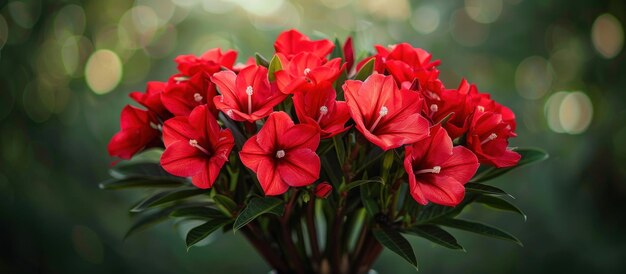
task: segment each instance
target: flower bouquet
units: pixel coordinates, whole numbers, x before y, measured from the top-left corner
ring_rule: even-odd
[[[515,114],[463,79],[457,89],[447,89],[438,78],[438,61],[432,61],[430,53],[405,43],[384,47],[377,44],[376,51],[356,59],[351,37],[345,41],[313,40],[295,30],[280,33],[274,45],[275,53],[270,59],[258,54],[236,65],[237,51],[212,49],[200,56],[186,55],[176,57],[178,71],[165,82],[149,82],[145,92],[133,92],[129,96],[142,107],[126,106],[121,112],[121,130],[113,136],[108,146],[110,155],[126,160],[111,168],[112,179],[101,184],[102,189],[140,188],[153,190],[131,209],[137,219],[127,235],[168,218],[201,220],[202,224],[186,233],[186,247],[190,248],[217,230],[232,231],[244,236],[277,273],[367,273],[385,246],[417,268],[417,261],[405,234],[421,237],[448,248],[464,250],[447,228],[453,228],[520,243],[514,236],[491,226],[457,218],[467,205],[478,203],[497,209],[524,214],[506,198],[507,192],[483,183],[513,169],[548,157],[542,150],[509,147],[509,138],[515,137]]]

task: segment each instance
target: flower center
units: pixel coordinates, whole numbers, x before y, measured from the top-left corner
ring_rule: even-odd
[[[161,124],[156,124],[152,122],[148,123],[150,124],[150,127],[156,130],[162,131],[162,127]]]
[[[198,144],[197,140],[193,139],[190,139],[189,141],[189,145],[196,148],[205,154],[210,156],[210,155],[209,151],[204,148]]]
[[[488,137],[481,141],[481,145],[482,145],[490,141],[494,140],[499,136],[495,133],[491,133]]]
[[[424,169],[416,171],[415,174],[421,174],[428,173],[439,174],[441,170],[441,166],[435,166],[431,169]]]
[[[246,89],[246,93],[248,97],[248,114],[251,114],[252,110],[252,96],[254,92],[252,86],[248,86]]]
[[[379,113],[379,115],[377,119],[374,123],[370,128],[369,131],[372,132],[373,132],[377,125],[378,125],[382,118],[388,114],[388,109],[387,107],[383,105],[380,110]]]
[[[309,68],[305,68],[304,71],[303,70],[305,76],[306,76],[310,73],[311,69]]]
[[[438,106],[436,104],[432,104],[430,107],[431,112],[434,113],[438,111]]]
[[[320,107],[320,114],[317,120],[318,125],[319,124],[323,116],[327,114],[328,112],[328,107],[327,107],[324,105]]]
[[[198,93],[196,93],[192,96],[194,96],[194,100],[199,103],[203,100],[203,96],[202,96]]]
[[[483,106],[479,105],[477,107],[478,111],[483,112],[485,111],[485,108]]]
[[[276,158],[278,158],[279,159],[284,157],[285,155],[285,151],[283,150],[278,150],[276,153]]]

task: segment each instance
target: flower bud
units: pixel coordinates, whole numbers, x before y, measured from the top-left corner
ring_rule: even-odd
[[[314,194],[317,198],[321,198],[323,199],[327,198],[330,194],[332,190],[332,186],[328,183],[327,182],[323,182],[319,184],[315,187]]]

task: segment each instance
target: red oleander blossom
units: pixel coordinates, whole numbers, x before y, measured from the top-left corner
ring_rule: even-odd
[[[289,187],[300,187],[312,184],[319,178],[321,166],[320,157],[315,153],[320,141],[319,131],[313,126],[303,124],[295,125],[287,113],[283,112],[273,112],[258,133],[250,138],[244,145],[239,155],[242,162],[245,166],[254,171],[263,190],[266,195],[279,195],[285,193]]]
[[[508,147],[508,138],[516,136],[512,131],[511,126],[502,119],[502,115],[491,111],[487,111],[477,106],[471,118],[468,132],[466,136],[466,146],[470,149],[477,155],[480,162],[485,164],[492,165],[498,168],[516,166],[522,156]]]
[[[376,60],[374,68],[378,73],[384,73],[387,68],[386,64],[390,61],[395,60],[406,64],[413,72],[424,71],[436,71],[436,67],[440,64],[439,60],[431,62],[432,55],[426,51],[420,48],[415,48],[407,43],[402,43],[390,46],[389,48],[379,45],[374,45],[377,52],[374,56],[364,59],[357,65],[357,69],[359,69],[367,62],[372,59]],[[410,82],[413,80],[407,80]]]
[[[172,117],[172,115],[165,107],[161,100],[161,96],[165,89],[167,84],[166,82],[152,81],[147,83],[146,89],[145,93],[139,92],[138,91],[130,93],[129,96],[135,101],[145,107],[150,111],[157,115],[159,119],[163,121],[168,119]]]
[[[215,87],[203,73],[199,73],[189,78],[178,74],[171,77],[164,92],[161,97],[162,102],[169,111],[176,116],[188,116],[196,106],[208,104],[208,105],[212,113],[217,113],[213,101],[213,97],[217,94]]]
[[[209,76],[216,72],[217,72],[224,68],[232,70],[237,58],[237,52],[233,50],[229,50],[222,52],[220,48],[214,48],[206,52],[199,57],[192,55],[182,55],[175,58],[175,62],[178,63],[178,69],[182,75],[190,77],[199,73],[205,73]]]
[[[341,58],[336,58],[327,62],[326,59],[321,58],[311,53],[303,52],[296,55],[293,59],[289,60],[282,54],[276,53],[283,66],[281,70],[275,72],[277,86],[284,94],[292,94],[296,92],[305,92],[313,90],[316,86],[333,83],[338,77],[345,66],[341,67]]]
[[[293,98],[294,105],[298,119],[302,123],[310,124],[319,128],[321,132],[321,138],[329,138],[347,130],[350,127],[345,127],[346,122],[350,119],[349,109],[346,103],[342,101],[336,101],[336,91],[329,82],[318,89],[313,91],[307,92],[296,93]]]
[[[348,37],[345,42],[343,48],[343,52],[346,65],[346,70],[349,75],[351,75],[351,71],[353,67],[355,59],[353,41],[352,37]]]
[[[161,132],[159,131],[160,127],[159,121],[156,115],[152,112],[144,110],[128,105],[121,112],[120,124],[121,130],[112,137],[108,145],[108,151],[110,155],[124,159],[129,159],[138,152],[146,148],[153,147],[161,145],[160,136]]]
[[[343,86],[345,92],[346,102],[349,107],[350,114],[356,124],[356,128],[370,141],[384,150],[396,148],[406,144],[414,143],[428,136],[429,123],[420,113],[423,100],[420,93],[406,89],[399,89],[391,76],[385,76],[377,73],[368,77],[364,82],[352,80],[347,80]]]
[[[175,117],[165,122],[163,129],[163,140],[166,148],[161,157],[161,164],[164,169],[173,175],[192,178],[192,183],[199,188],[205,189],[211,187],[219,174],[221,168],[228,159],[230,153],[234,145],[234,139],[232,133],[228,129],[222,130],[219,126],[216,119],[205,105],[196,107],[188,117],[182,116]]]
[[[244,68],[238,75],[231,71],[224,71],[216,73],[211,79],[218,86],[221,95],[215,96],[213,100],[215,106],[233,120],[253,122],[267,116],[273,111],[273,107],[283,101],[287,96],[279,91],[276,86],[268,81],[268,70],[264,67],[255,65]]]
[[[468,130],[470,117],[473,112],[475,107],[469,92],[476,87],[467,83],[464,78],[457,89],[445,89],[436,94],[429,94],[424,96],[426,102],[424,111],[427,115],[434,123],[438,123],[450,115],[446,123],[443,126],[453,140],[465,134]]]
[[[327,182],[321,182],[323,183],[319,183],[315,188],[313,192],[316,197],[322,199],[324,199],[328,197],[331,193],[333,189],[332,185],[331,185]]]
[[[426,205],[429,201],[438,204],[448,206],[454,206],[458,204],[463,200],[465,192],[464,186],[473,176],[476,172],[479,166],[477,158],[471,151],[464,147],[460,146],[453,147],[452,141],[445,130],[438,125],[430,128],[430,137],[405,147],[405,154],[404,167],[408,175],[409,179],[410,194],[419,204]]]
[[[334,48],[334,44],[330,41],[326,39],[318,40],[311,40],[305,35],[294,29],[280,33],[274,44],[275,52],[284,54],[288,59],[292,59],[296,54],[303,52],[309,52],[321,58],[326,58],[331,53]]]

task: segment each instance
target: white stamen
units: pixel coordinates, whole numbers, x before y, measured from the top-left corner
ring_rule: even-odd
[[[204,154],[209,155],[211,154],[204,148],[198,144],[197,140],[193,139],[190,139],[189,141],[189,145],[198,149],[204,153]]]
[[[202,97],[199,93],[195,93],[194,96],[194,100],[199,103],[200,102],[203,100],[203,95]]]
[[[436,112],[438,111],[438,106],[436,104],[432,104],[430,107],[431,112],[435,113]]]
[[[248,114],[251,114],[252,110],[252,96],[254,92],[252,86],[248,86],[246,89],[246,93],[248,96]]]
[[[160,124],[156,124],[152,122],[148,123],[150,124],[150,127],[156,130],[162,131],[162,126]]]
[[[485,111],[485,108],[483,106],[479,105],[477,107],[478,111],[483,112]]]
[[[428,173],[439,174],[441,170],[441,166],[435,166],[431,169],[424,169],[416,171],[415,174],[421,174]]]
[[[305,68],[304,71],[304,75],[306,76],[310,73],[311,69],[309,68]]]
[[[234,111],[231,109],[230,109],[225,113],[231,118],[235,117],[234,116]]]
[[[379,116],[372,126],[371,126],[369,131],[372,132],[374,132],[373,131],[379,123],[382,118],[388,114],[388,109],[386,106],[382,106],[379,112]]]
[[[488,142],[497,138],[498,137],[496,133],[491,133],[485,140],[481,141],[481,145],[482,145]]]
[[[285,151],[283,150],[278,150],[276,153],[276,158],[280,158],[279,159],[284,157],[285,155]]]
[[[319,124],[323,116],[327,114],[328,112],[328,107],[327,107],[324,105],[320,107],[320,114],[317,120],[318,125]]]
[[[174,80],[178,83],[185,81],[188,81],[190,78],[186,76],[178,76],[173,78],[175,79]]]

